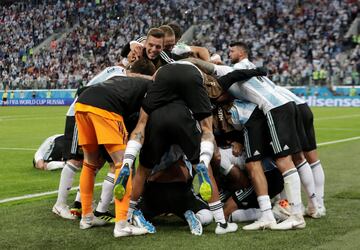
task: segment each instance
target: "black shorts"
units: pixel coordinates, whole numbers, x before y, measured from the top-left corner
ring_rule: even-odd
[[[7,98],[2,98],[3,103],[4,102],[7,102]]]
[[[292,102],[290,102],[283,105],[273,109],[269,111],[266,115],[269,130],[271,138],[271,144],[275,158],[283,157],[297,153],[301,151],[299,140],[297,133],[296,122],[296,112]]]
[[[258,208],[259,208],[259,205],[257,200],[257,196],[256,194],[253,186],[250,187],[245,189],[241,189],[233,193],[232,196],[239,209]],[[272,198],[278,194],[283,190],[284,186],[283,178],[281,172],[276,168],[273,169],[264,173],[267,180],[268,186],[268,193],[270,197],[271,198]]]
[[[78,132],[75,120],[75,116],[66,116],[65,133],[64,132],[65,140],[63,159],[66,160],[72,160],[70,159],[77,160],[83,160],[83,153],[81,149],[78,145]]]
[[[243,131],[244,133],[244,146],[247,158],[246,157],[246,162],[257,161],[263,159],[271,154],[270,143],[270,136],[268,131],[266,118],[262,111],[257,107],[256,107],[250,117],[248,121],[245,123]]]
[[[307,148],[308,142],[306,133],[304,128],[302,116],[299,108],[293,101],[292,103],[293,105],[295,110],[296,124],[297,133],[299,141],[299,146],[301,149],[301,151],[306,151],[303,149]]]
[[[57,137],[54,141],[54,145],[49,155],[46,155],[46,159],[45,157],[44,159],[45,162],[56,161],[63,161],[63,155],[65,144],[65,136],[64,135]]]
[[[200,128],[196,121],[192,116],[190,110],[185,105],[177,103],[170,103],[155,110],[150,115],[145,130],[145,140],[140,153],[140,163],[147,168],[153,168],[156,164],[160,163],[161,157],[169,150],[171,145],[175,144],[179,145],[182,150],[192,164],[195,164],[199,162],[201,135]]]
[[[195,195],[192,189],[192,184],[190,180],[188,183],[182,182],[164,183],[150,182],[146,183],[143,195],[137,207],[142,211],[146,219],[150,219],[158,215],[165,213],[172,213],[184,219],[184,214],[187,210],[191,210],[195,213],[203,209],[209,209],[208,204],[199,197]]]
[[[193,65],[173,63],[175,64],[168,64],[160,68],[156,75],[154,84],[150,85],[142,105],[144,111],[148,114],[160,107],[175,100],[182,100],[185,104],[192,112],[196,120],[201,120],[207,117],[211,116],[211,103],[205,88],[203,84],[204,80],[200,71]]]
[[[314,119],[313,114],[310,108],[307,103],[305,103],[303,104],[298,105],[298,109],[301,115],[302,120],[304,129],[307,139],[307,143],[308,143],[304,149],[303,147],[303,151],[307,152],[310,151],[317,149],[316,140],[314,125]]]

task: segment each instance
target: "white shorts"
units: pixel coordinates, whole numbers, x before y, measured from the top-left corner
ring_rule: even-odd
[[[236,166],[243,170],[244,168],[245,170],[245,160],[246,158],[244,152],[239,156],[237,157],[232,154],[232,148],[225,149],[219,148],[220,156],[221,154],[220,168],[220,172],[224,175],[226,176],[231,170],[233,166]]]

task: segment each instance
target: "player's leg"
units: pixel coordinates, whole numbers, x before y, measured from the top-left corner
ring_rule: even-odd
[[[243,227],[244,230],[257,230],[262,229],[269,228],[277,223],[272,212],[272,208],[269,194],[268,193],[268,184],[260,161],[254,161],[246,163],[246,168],[249,174],[249,176],[254,187],[254,190],[257,196],[257,201],[260,207],[261,215],[259,219],[253,223],[249,225]]]
[[[113,162],[109,163],[110,167],[109,171],[105,177],[102,186],[99,203],[98,204],[94,212],[95,216],[108,222],[114,222],[114,216],[108,211],[113,195],[113,191],[115,175],[115,167],[113,163],[111,163]]]
[[[125,192],[121,200],[115,197],[115,220],[114,237],[120,237],[125,236],[146,234],[148,231],[146,228],[136,227],[133,225],[128,223],[129,212],[130,208],[132,210],[131,217],[132,218],[137,202],[132,204],[130,203],[133,196],[133,188],[141,182],[144,186],[145,181],[136,182],[136,178],[139,173],[139,168],[137,171],[134,180],[132,180],[131,169],[129,169],[130,173],[126,182]],[[121,162],[117,161],[113,158],[116,152],[110,154],[114,161],[116,170],[115,174],[115,178],[117,179],[119,178],[122,165],[122,158]],[[134,200],[137,201],[140,197],[136,198],[135,196]]]
[[[82,165],[82,162],[77,161],[73,160],[68,160],[65,165],[61,173],[58,192],[57,200],[54,206],[53,207],[53,212],[66,219],[75,219],[76,217],[72,215],[68,206],[67,205],[67,200],[69,192],[72,186],[73,180],[76,173],[76,172],[80,170]]]
[[[268,185],[261,162],[261,160],[267,156],[268,152],[268,146],[270,139],[267,129],[266,117],[264,115],[262,111],[256,108],[245,125],[243,133],[244,133],[244,148],[247,157],[245,166],[257,196],[257,201],[260,207],[261,215],[259,219],[253,223],[243,227],[244,230],[256,230],[268,228],[277,223],[272,212],[272,208],[270,198],[268,192]]]
[[[75,219],[77,216],[73,216],[67,204],[68,195],[72,186],[74,177],[77,171],[81,170],[82,164],[82,160],[83,156],[79,154],[78,145],[78,130],[76,125],[74,116],[67,116],[66,118],[65,131],[64,135],[65,137],[65,141],[63,158],[66,160],[64,168],[62,170],[60,177],[58,192],[57,200],[53,207],[53,212],[64,218],[69,219]]]
[[[304,228],[306,224],[302,214],[301,189],[300,177],[292,160],[291,155],[300,151],[296,128],[295,115],[295,109],[291,102],[286,104],[272,110],[266,114],[267,121],[272,141],[273,150],[276,160],[276,164],[283,176],[284,180],[284,186],[285,192],[291,206],[291,216],[286,220],[272,227],[275,230],[283,230]]]
[[[226,202],[224,206],[224,211],[228,218],[228,221],[234,222],[238,223],[251,221],[255,221],[259,220],[262,214],[259,208],[239,208],[233,197],[230,197]]]
[[[305,156],[311,167],[313,175],[319,208],[320,213],[322,216],[326,215],[326,210],[324,204],[324,190],[325,178],[324,171],[318,156],[317,149],[315,131],[313,122],[314,118],[311,110],[306,103],[298,106],[302,116],[303,120],[303,124],[306,132],[307,138],[309,145],[304,151]]]
[[[205,201],[210,201],[212,194],[212,185],[214,184],[209,177],[209,172],[208,170],[210,162],[214,152],[214,138],[212,132],[212,117],[208,117],[200,121],[200,125],[202,132],[200,146],[200,163],[196,165],[195,169],[197,173],[199,181],[199,192],[201,196]],[[190,118],[187,124],[195,123]],[[199,133],[196,134],[199,135]]]
[[[299,152],[291,156],[299,174],[301,182],[303,186],[307,196],[308,204],[306,211],[307,215],[308,215],[314,218],[320,218],[320,215],[318,211],[318,204],[317,200],[314,180],[312,171],[310,166],[305,157],[303,152]],[[297,134],[299,139],[300,147],[303,151],[307,151],[310,147],[310,142],[306,133],[304,125],[304,119],[307,118],[302,116],[301,106],[297,105],[293,103],[295,109],[296,117],[296,124]]]
[[[313,175],[315,184],[315,188],[317,196],[317,199],[321,216],[325,216],[326,215],[326,211],[324,201],[324,194],[325,176],[323,168],[321,162],[317,156],[317,151],[315,148],[314,150],[307,152],[305,152],[306,158],[308,159]]]
[[[81,145],[84,153],[84,157],[83,166],[80,176],[80,191],[82,210],[82,217],[80,223],[80,229],[86,229],[90,228],[94,226],[99,226],[103,225],[107,222],[100,219],[95,216],[94,217],[92,204],[93,198],[94,187],[95,179],[96,172],[101,168],[103,163],[100,159],[100,154],[98,145],[98,141],[96,127],[97,123],[99,123],[99,120],[95,119],[96,115],[88,112],[76,112],[75,116],[78,129],[79,141],[79,145]]]
[[[80,191],[82,210],[82,217],[80,223],[80,229],[87,229],[94,226],[101,226],[107,223],[105,221],[96,217],[93,212],[93,207],[92,205],[95,180],[96,173],[102,165],[99,160],[100,156],[98,149],[98,145],[94,144],[87,144],[82,146],[84,153],[84,160],[83,165],[80,176]]]
[[[305,158],[303,152],[300,152],[293,155],[292,154],[292,158],[298,172],[300,179],[305,191],[307,197],[308,203],[306,210],[306,214],[311,217],[314,218],[320,218],[321,216],[318,210],[318,202],[317,202],[315,186],[314,180],[310,165],[309,164]]]
[[[148,177],[149,177],[151,172],[151,168],[147,168],[140,162],[137,168],[136,173],[133,180],[133,188],[131,193],[131,197],[129,210],[128,217],[130,219],[132,218],[132,214],[136,209],[137,204],[144,191],[145,182]]]
[[[107,152],[110,156],[115,166],[115,179],[118,179],[124,158],[124,153],[126,145],[127,136],[127,132],[124,124],[122,118],[115,120],[106,119],[97,115],[91,115],[91,116],[96,133],[96,137],[99,144],[104,146]],[[120,200],[115,197],[115,218],[114,237],[120,237],[134,235],[139,235],[147,233],[146,229],[135,227],[127,222],[127,215],[129,207],[130,196],[132,187],[131,170],[129,169],[128,181],[126,183],[125,193],[121,200]]]
[[[81,218],[82,211],[81,202],[80,188],[78,188],[77,191],[74,202],[70,210],[71,213],[79,218]]]

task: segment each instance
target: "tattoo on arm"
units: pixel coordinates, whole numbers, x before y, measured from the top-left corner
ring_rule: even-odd
[[[139,142],[141,142],[143,137],[142,133],[140,132],[136,132],[135,135],[134,141],[135,140]]]

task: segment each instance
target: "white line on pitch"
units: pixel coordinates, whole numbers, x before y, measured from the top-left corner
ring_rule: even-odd
[[[55,194],[59,191],[57,189],[56,191],[42,192],[43,193],[30,194],[22,196],[15,197],[9,198],[4,199],[0,200],[0,204],[3,203],[5,203],[15,201],[29,199],[43,196]],[[79,187],[74,187],[69,190],[77,190],[78,188]],[[103,184],[101,183],[96,183],[95,186],[99,186]]]
[[[360,131],[360,129],[348,128],[338,128],[322,127],[317,127],[316,130],[326,130],[341,131]]]
[[[356,140],[360,139],[360,136],[356,136],[358,137],[354,137],[338,140],[326,142],[318,143],[317,146],[322,146],[327,145],[340,143],[345,142]]]
[[[0,121],[4,122],[11,121],[29,120],[51,120],[63,118],[66,116],[53,116],[51,117],[32,117],[16,118],[10,118],[6,119],[0,118]]]
[[[0,200],[0,204],[3,203],[20,200],[23,200],[38,197],[54,194],[55,194],[59,191],[49,191],[51,192],[47,192],[32,194],[16,197],[8,198]],[[344,139],[326,142],[318,143],[317,146],[322,146],[327,145],[340,143],[350,141],[356,140],[360,139],[360,135],[356,137],[348,138]],[[99,186],[103,184],[101,183],[96,183],[95,186]],[[70,190],[77,190],[78,187],[75,187]]]
[[[5,116],[0,116],[0,118],[5,118],[3,119],[10,118],[19,118],[30,117],[34,117],[34,115],[9,115]]]
[[[348,115],[336,116],[323,117],[315,118],[315,121],[326,120],[330,120],[343,119],[347,118],[360,117],[360,114],[356,114],[352,115]]]
[[[4,148],[0,147],[0,150],[12,150],[27,151],[35,151],[38,149],[32,148]]]

